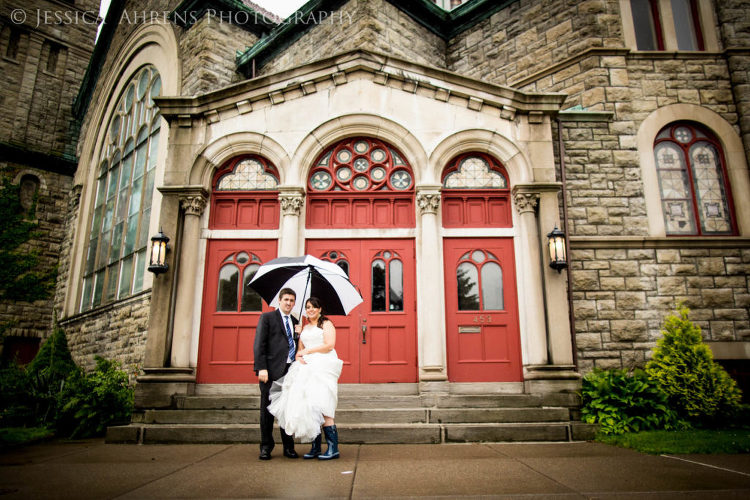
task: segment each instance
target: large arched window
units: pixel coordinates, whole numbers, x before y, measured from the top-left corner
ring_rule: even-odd
[[[137,293],[143,289],[143,280],[147,259],[146,251],[154,185],[161,118],[153,99],[161,93],[161,79],[155,68],[149,65],[138,70],[126,85],[108,125],[106,137],[100,159],[92,219],[84,269],[83,291],[80,310],[86,310]]]
[[[719,141],[705,128],[690,122],[677,122],[664,127],[658,134],[654,144],[654,153],[659,183],[664,220],[667,235],[730,235],[737,234],[732,198],[728,183],[724,157]]]

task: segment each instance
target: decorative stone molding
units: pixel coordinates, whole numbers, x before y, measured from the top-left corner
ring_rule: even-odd
[[[281,207],[282,215],[287,216],[285,215],[299,216],[301,212],[301,209],[304,204],[304,198],[301,194],[295,193],[283,193],[279,195],[279,199]]]
[[[429,214],[437,214],[440,204],[441,196],[439,192],[419,192],[416,197],[417,205],[419,209],[420,215]]]
[[[538,205],[540,197],[539,193],[516,193],[514,196],[514,201],[517,209],[519,213],[531,212],[535,211]]]
[[[180,206],[184,211],[186,215],[194,215],[200,217],[205,209],[207,203],[207,199],[201,195],[188,195],[180,198]]]

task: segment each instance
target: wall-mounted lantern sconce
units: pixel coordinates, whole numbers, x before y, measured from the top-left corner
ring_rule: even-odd
[[[166,254],[170,249],[168,243],[169,239],[160,229],[159,233],[151,238],[150,262],[148,268],[148,270],[156,275],[166,272],[168,269],[168,265],[166,262]]]
[[[555,227],[547,236],[549,240],[549,247],[550,267],[556,270],[560,273],[562,269],[566,268],[568,266],[566,253],[565,236],[564,232]]]

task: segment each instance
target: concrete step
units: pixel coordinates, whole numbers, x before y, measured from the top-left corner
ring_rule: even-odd
[[[132,423],[157,424],[259,424],[259,410],[148,410],[133,415]],[[336,422],[347,423],[426,423],[428,419],[428,410],[421,408],[411,409],[381,409],[375,410],[339,409],[336,413]]]
[[[549,406],[562,407],[579,405],[576,395],[562,395],[554,400],[537,395],[519,394],[458,395],[450,394],[433,394],[413,395],[409,394],[375,395],[339,394],[338,409],[422,408],[517,408]],[[174,398],[174,408],[181,409],[204,410],[210,409],[225,410],[247,410],[259,408],[259,395],[201,395],[199,396],[180,396]]]
[[[559,423],[535,423],[451,424],[337,424],[341,444],[371,444],[402,443],[407,444],[457,442],[557,441],[568,441],[572,439],[579,439],[588,428],[561,422]],[[235,424],[221,425],[199,424],[132,424],[128,426],[109,427],[106,440],[110,443],[121,443],[125,442],[151,444],[164,443],[260,443],[260,432],[257,424]],[[276,442],[281,442],[277,430]]]
[[[442,409],[414,408],[348,409],[337,409],[336,416],[337,423],[367,424],[391,423],[396,424],[421,423],[511,423],[534,422],[565,422],[570,420],[570,411],[566,408],[474,408]],[[259,409],[184,409],[182,410],[147,410],[135,413],[132,418],[133,423],[150,424],[257,424],[259,420]]]

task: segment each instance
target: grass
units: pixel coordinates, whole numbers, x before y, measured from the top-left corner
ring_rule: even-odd
[[[25,444],[49,438],[53,436],[54,432],[46,428],[24,428],[11,427],[7,428],[0,428],[0,446],[5,446]]]
[[[727,454],[750,453],[750,429],[730,429],[728,430],[698,430],[676,431],[648,431],[615,435],[601,435],[597,437],[597,441],[630,449],[649,454]]]

